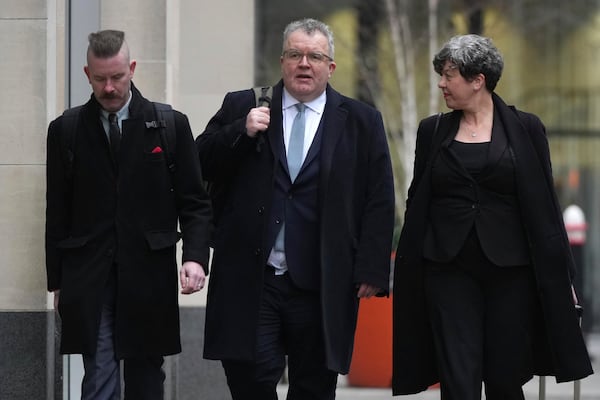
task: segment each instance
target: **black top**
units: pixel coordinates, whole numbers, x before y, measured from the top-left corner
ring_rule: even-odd
[[[471,143],[462,142],[455,140],[451,144],[450,148],[461,162],[469,174],[476,180],[487,162],[490,143],[491,142]]]
[[[431,180],[431,197],[429,205],[429,221],[424,241],[423,254],[426,259],[442,263],[451,261],[458,253],[463,246],[468,235],[474,228],[483,251],[490,261],[499,266],[512,266],[525,265],[529,263],[528,243],[522,223],[517,194],[516,173],[512,152],[504,126],[495,114],[491,141],[480,143],[464,143],[455,140],[456,130],[449,131],[446,138],[442,143],[439,153],[432,159]]]

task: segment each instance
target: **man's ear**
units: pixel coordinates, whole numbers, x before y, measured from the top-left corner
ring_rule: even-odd
[[[134,72],[137,64],[136,60],[131,60],[130,65],[130,78],[133,78]]]

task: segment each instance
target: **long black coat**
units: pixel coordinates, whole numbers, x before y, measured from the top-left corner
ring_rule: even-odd
[[[509,108],[501,98],[493,94],[494,107],[504,125],[509,144],[514,153],[518,199],[535,274],[541,313],[536,320],[535,375],[555,375],[558,382],[582,378],[592,373],[592,369],[580,328],[571,293],[571,272],[574,266],[558,200],[554,189],[549,150],[544,126],[536,116]],[[428,161],[445,138],[456,132],[461,111],[442,115],[437,136],[432,140],[435,122],[435,116],[422,121],[418,131],[414,175],[408,194],[404,225],[397,251],[394,276],[393,394],[408,394],[422,391],[438,381],[431,329],[428,323],[423,282],[422,259],[423,240],[428,219],[428,212],[431,193],[431,167]]]
[[[390,257],[394,212],[393,181],[389,154],[380,113],[374,109],[342,95],[327,87],[327,101],[322,119],[323,131],[320,159],[319,201],[321,294],[325,345],[328,368],[341,373],[348,372],[352,351],[358,304],[356,285],[363,282],[387,289],[389,284]],[[275,163],[282,145],[282,82],[274,87],[270,128],[263,134],[264,142],[257,151],[257,141],[245,135],[245,116],[256,103],[252,90],[229,93],[225,98],[222,107],[209,122],[205,131],[196,139],[204,174],[207,180],[227,185],[228,189],[215,237],[215,248],[208,294],[204,356],[210,359],[229,359],[252,360],[255,352],[256,329],[265,267],[270,250],[265,242],[266,224],[271,204]]]
[[[121,146],[118,162],[118,176],[111,157],[109,144],[100,120],[100,107],[93,96],[83,107],[79,115],[73,148],[74,158],[70,179],[62,140],[64,116],[59,117],[49,125],[47,143],[46,265],[49,291],[60,289],[59,311],[62,321],[61,353],[95,353],[103,290],[113,265],[117,265],[118,289],[116,304],[116,350],[119,357],[174,354],[180,351],[178,300],[178,280],[175,245],[181,236],[177,224],[179,220],[183,237],[183,260],[194,260],[207,267],[209,230],[211,213],[209,198],[203,188],[200,169],[188,120],[183,114],[175,111],[176,142],[175,173],[169,172],[165,158],[166,149],[161,153],[152,152],[157,146],[164,148],[157,129],[147,129],[144,122],[156,120],[152,104],[132,85],[133,98],[130,103],[130,118],[123,121]]]

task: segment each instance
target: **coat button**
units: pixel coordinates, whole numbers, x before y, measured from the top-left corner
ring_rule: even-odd
[[[259,248],[256,248],[254,252],[255,256],[259,256],[262,252],[263,251]]]
[[[260,208],[259,206],[258,213],[260,215],[262,215],[264,212],[265,209],[262,205]]]
[[[281,220],[280,219],[276,219],[275,222],[276,224],[280,224],[281,222]]]

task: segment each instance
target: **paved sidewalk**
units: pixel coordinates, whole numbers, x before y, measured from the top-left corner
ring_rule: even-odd
[[[347,386],[345,377],[341,376],[339,380],[336,399],[339,400],[358,400],[362,399],[381,400],[440,400],[440,395],[439,390],[433,389],[414,395],[392,397],[390,388],[360,388]],[[600,334],[594,334],[589,337],[588,342],[588,349],[593,359],[593,363],[595,374],[581,381],[581,400],[600,400]],[[574,383],[567,383],[557,384],[552,376],[546,379],[546,400],[569,400],[573,399],[573,393]],[[539,378],[535,377],[524,386],[524,391],[526,400],[538,400]],[[287,391],[287,385],[280,385],[278,391],[280,399],[285,399],[285,395]]]

